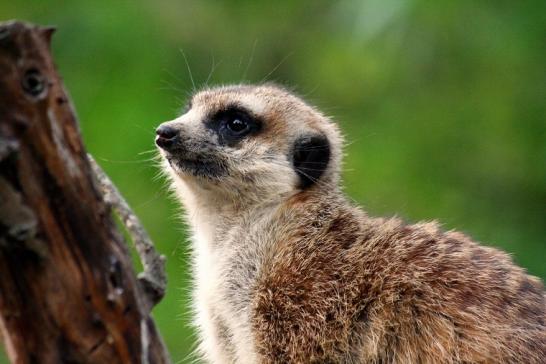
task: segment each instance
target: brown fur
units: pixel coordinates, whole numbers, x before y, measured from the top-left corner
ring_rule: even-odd
[[[507,254],[492,248],[480,246],[461,233],[442,231],[435,222],[408,225],[397,219],[372,218],[346,200],[339,186],[342,150],[342,140],[336,125],[323,115],[287,91],[274,86],[242,86],[217,87],[194,95],[188,113],[166,124],[180,131],[186,151],[223,161],[226,171],[224,175],[204,177],[166,163],[175,190],[187,207],[187,219],[193,230],[194,268],[194,306],[202,356],[211,363],[544,363],[546,356],[546,302],[543,284],[515,265]],[[263,129],[259,134],[245,139],[236,147],[225,147],[217,144],[215,135],[202,126],[208,115],[234,104],[242,105],[263,122]],[[331,150],[329,163],[318,181],[302,192],[291,158],[297,137],[318,134],[328,138]],[[163,151],[166,160],[179,158],[176,151]]]
[[[506,254],[494,249],[477,245],[461,233],[441,231],[435,223],[406,225],[398,219],[372,219],[334,194],[327,197],[315,189],[295,196],[296,203],[288,203],[280,218],[290,232],[276,247],[264,264],[254,292],[254,323],[259,351],[267,363],[488,363],[543,363],[546,356],[546,306],[543,286],[537,278],[526,275],[522,269],[514,265]]]

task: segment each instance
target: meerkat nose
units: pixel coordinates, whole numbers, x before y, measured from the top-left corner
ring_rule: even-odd
[[[156,144],[163,149],[168,149],[173,146],[178,136],[178,130],[170,126],[166,125],[160,125],[156,130],[157,137],[156,138]]]

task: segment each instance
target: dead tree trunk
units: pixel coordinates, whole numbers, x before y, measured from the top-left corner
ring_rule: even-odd
[[[18,22],[0,23],[0,331],[9,359],[15,363],[167,363],[169,359],[155,326],[149,315],[150,305],[145,292],[150,289],[136,279],[126,246],[111,216],[111,209],[104,199],[86,154],[72,107],[51,59],[49,45],[52,29],[38,27]]]

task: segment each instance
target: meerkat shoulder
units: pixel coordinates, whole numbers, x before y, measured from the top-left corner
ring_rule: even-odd
[[[408,225],[399,219],[373,219],[346,202],[322,205],[320,201],[308,201],[297,208],[305,215],[296,220],[309,222],[292,231],[292,237],[286,236],[263,267],[257,282],[253,304],[253,323],[259,349],[274,362],[334,362],[375,363],[396,362],[406,363],[425,362],[515,362],[540,363],[546,353],[546,304],[543,286],[539,279],[528,275],[513,263],[508,255],[498,250],[479,245],[460,233],[442,231],[435,222]]]

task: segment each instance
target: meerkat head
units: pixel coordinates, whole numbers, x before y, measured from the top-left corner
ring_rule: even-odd
[[[159,147],[167,170],[176,186],[182,185],[186,190],[190,188],[192,193],[207,194],[236,200],[245,199],[261,201],[280,196],[286,196],[306,190],[337,187],[341,158],[341,137],[335,124],[315,109],[284,89],[271,85],[250,86],[240,85],[214,88],[199,92],[192,97],[184,114],[174,120],[161,124],[157,129],[156,143]]]

